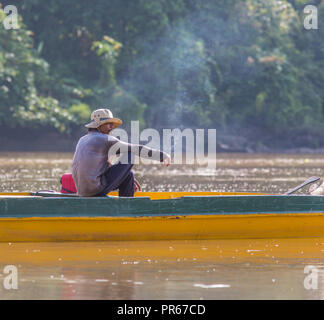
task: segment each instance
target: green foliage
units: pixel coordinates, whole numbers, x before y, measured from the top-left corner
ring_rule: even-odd
[[[72,119],[66,110],[60,108],[58,101],[40,90],[38,83],[44,82],[48,81],[48,63],[38,56],[37,52],[33,49],[32,32],[27,30],[20,19],[20,28],[16,30],[7,30],[2,27],[2,22],[6,15],[0,9],[0,96],[0,123],[2,126],[15,127],[42,126],[47,125],[52,126],[61,131],[65,130],[67,125]]]
[[[84,122],[84,123],[88,122],[91,114],[91,110],[89,106],[88,105],[84,103],[79,103],[81,104],[76,104],[71,106],[68,110],[68,111],[74,118],[78,120],[78,122]]]
[[[0,26],[0,124],[20,127],[49,125],[62,131],[68,131],[77,124],[87,123],[91,110],[101,107],[110,107],[115,115],[122,118],[126,126],[132,120],[140,120],[142,126],[157,127],[177,126],[231,128],[251,128],[268,135],[289,132],[320,132],[323,119],[324,95],[324,47],[323,30],[304,30],[303,25],[303,7],[310,2],[302,0],[221,0],[217,1],[207,0],[98,0],[89,7],[89,2],[84,0],[29,0],[17,5],[20,16],[20,30],[6,30]],[[324,20],[324,5],[314,1],[319,10],[319,23]]]
[[[118,56],[118,52],[122,45],[118,42],[108,36],[104,36],[102,41],[94,41],[92,45],[91,49],[95,51],[97,55],[101,58],[101,69],[100,74],[99,85],[104,87],[108,90],[116,86],[115,75],[115,63]]]

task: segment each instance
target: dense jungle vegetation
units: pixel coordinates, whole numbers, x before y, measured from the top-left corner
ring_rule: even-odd
[[[252,141],[254,146],[297,146],[320,147],[324,144],[324,36],[322,25],[324,21],[324,6],[321,1],[313,2],[318,8],[318,30],[306,30],[303,23],[305,18],[304,7],[310,1],[294,0],[99,0],[94,1],[76,0],[27,0],[23,1],[2,1],[2,8],[11,3],[18,8],[19,29],[6,30],[2,23],[7,14],[0,12],[0,116],[1,134],[10,133],[22,140],[25,132],[39,133],[46,130],[67,136],[79,135],[83,124],[88,122],[91,111],[100,107],[108,107],[129,126],[130,120],[140,120],[142,127],[163,128],[216,128],[222,134],[228,134]]]

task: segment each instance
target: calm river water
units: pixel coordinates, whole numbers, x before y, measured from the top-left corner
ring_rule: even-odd
[[[279,239],[176,241],[56,243],[0,243],[0,299],[324,299],[324,238],[320,239]],[[286,191],[311,176],[324,176],[324,155],[283,155],[217,154],[217,168],[211,168],[195,166],[172,166],[167,169],[159,165],[136,165],[134,171],[144,191],[253,191],[279,193]],[[72,153],[0,153],[0,192],[9,192],[46,190],[60,190],[59,179],[63,172],[70,172]],[[5,276],[3,270],[6,265],[15,265],[18,269],[18,290],[5,290],[2,283]],[[310,264],[318,269],[317,289],[306,289],[304,285],[306,274],[303,269]]]

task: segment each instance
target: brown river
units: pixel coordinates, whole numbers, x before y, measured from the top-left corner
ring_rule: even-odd
[[[0,299],[197,299],[324,299],[324,238],[312,238],[310,239],[281,239],[165,241],[37,243],[0,243]],[[143,191],[249,191],[281,193],[300,183],[311,176],[324,176],[324,155],[218,154],[215,168],[193,165],[182,166],[178,165],[165,168],[160,165],[137,165],[134,169],[137,179],[141,182]],[[62,174],[70,171],[72,153],[9,153],[1,152],[0,157],[0,192],[15,192],[45,190],[60,190],[59,178]],[[15,266],[18,271],[17,289],[7,290],[4,284],[6,275],[5,268],[8,264]],[[316,286],[309,287],[307,268],[317,271]],[[299,193],[307,192],[307,187]]]

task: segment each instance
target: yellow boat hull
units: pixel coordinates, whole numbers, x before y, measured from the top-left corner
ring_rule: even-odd
[[[59,241],[98,241],[163,240],[234,239],[301,238],[324,237],[324,197],[263,195],[258,193],[180,192],[141,192],[134,195],[138,199],[116,198],[83,198],[75,197],[71,199],[58,197],[46,198],[28,193],[0,194],[0,242],[14,242],[29,241],[36,242]]]
[[[193,240],[204,239],[225,239],[272,238],[295,238],[322,237],[324,233],[324,213],[300,214],[264,214],[236,215],[181,216],[155,217],[138,217],[134,218],[122,217],[77,217],[69,218],[65,217],[47,218],[2,218],[0,225],[0,241],[4,242],[29,241],[36,242],[59,241],[74,241],[151,240],[181,240],[189,239]]]

